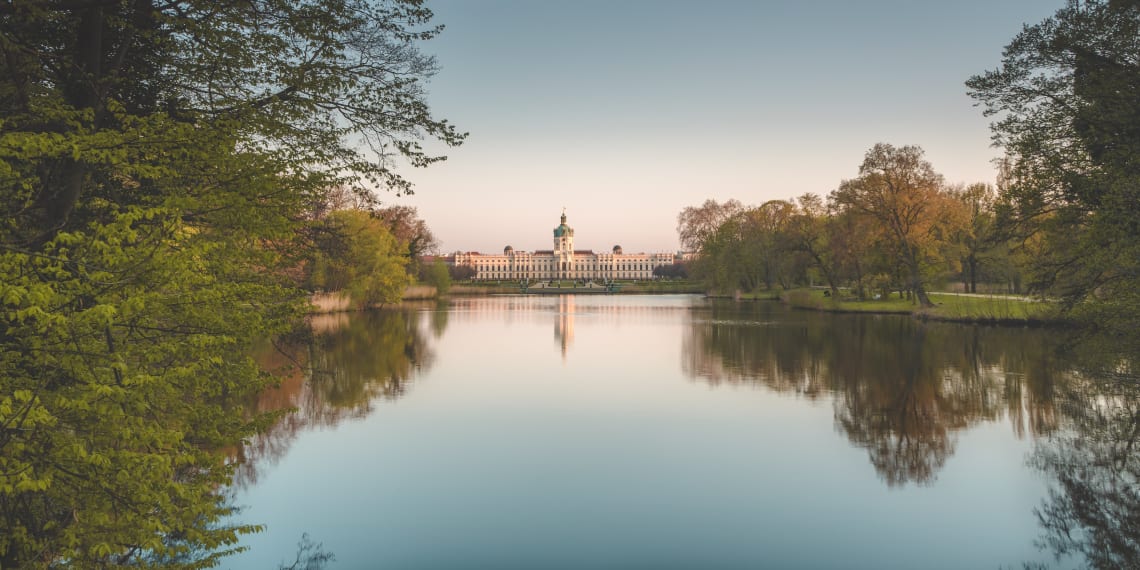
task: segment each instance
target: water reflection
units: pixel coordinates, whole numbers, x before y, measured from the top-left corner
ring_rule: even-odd
[[[263,348],[256,357],[263,368],[280,376],[279,385],[260,394],[252,407],[259,413],[273,413],[273,425],[247,443],[242,452],[236,480],[239,486],[256,483],[258,470],[273,466],[287,452],[292,442],[301,431],[317,427],[331,427],[348,420],[366,417],[372,412],[375,400],[395,400],[407,392],[417,373],[430,367],[435,357],[424,330],[425,317],[432,334],[438,337],[444,333],[447,323],[446,311],[420,312],[410,308],[406,310],[378,311],[353,314],[344,313],[314,316],[310,323],[311,334],[302,340]]]
[[[563,359],[565,361],[568,349],[573,342],[574,334],[574,324],[575,300],[573,295],[558,296],[557,318],[555,322],[554,333],[555,338],[560,348]]]
[[[554,344],[565,362],[575,342],[575,319],[584,319],[591,324],[602,323],[610,324],[623,323],[670,323],[686,311],[695,297],[678,295],[642,296],[622,296],[594,294],[580,295],[505,295],[454,299],[451,303],[451,317],[459,322],[490,319],[514,322],[530,320],[552,323]]]
[[[1052,551],[1056,558],[1083,557],[1090,569],[1140,568],[1140,376],[1134,368],[1133,356],[1104,351],[1101,343],[1082,343],[1082,374],[1057,390],[1056,399],[1064,417],[1064,429],[1038,443],[1030,462],[1052,481],[1048,498],[1036,512],[1042,529],[1041,546]]]
[[[947,468],[956,452],[968,471],[1004,479],[962,434],[982,423],[1006,422],[1008,428],[984,431],[987,443],[1031,440],[1030,470],[1021,462],[1030,441],[1002,457],[1029,475],[1012,486],[1028,495],[1017,510],[1025,529],[1009,541],[1024,545],[1004,565],[1032,555],[1032,505],[1044,497],[1037,511],[1041,548],[1070,567],[1085,561],[1092,568],[1140,568],[1140,384],[1131,361],[1096,345],[1071,349],[1067,331],[922,323],[908,318],[789,311],[778,304],[633,297],[505,297],[458,299],[449,304],[313,319],[311,338],[285,353],[268,351],[259,358],[264,367],[286,371],[280,386],[261,395],[255,405],[261,411],[296,409],[248,445],[239,477],[246,485],[279,459],[303,430],[337,425],[376,413],[368,442],[384,440],[378,434],[399,434],[400,443],[376,461],[390,467],[401,493],[376,504],[422,514],[419,524],[478,512],[429,509],[476,500],[443,474],[460,472],[480,484],[491,506],[542,521],[554,508],[527,510],[535,502],[583,504],[598,496],[601,506],[627,499],[627,491],[608,496],[613,476],[657,465],[651,476],[683,506],[689,498],[702,509],[709,497],[693,486],[692,473],[733,462],[755,443],[775,451],[757,461],[779,460],[780,453],[838,442],[860,450],[839,469],[805,469],[786,479],[766,467],[755,471],[777,482],[783,512],[822,508],[812,503],[823,484],[804,491],[789,481],[818,476],[820,481],[855,480],[842,470],[865,475],[871,490],[889,495],[873,506],[894,514],[913,492],[935,497],[941,489],[911,489],[944,479],[941,491],[961,483],[962,469]],[[381,402],[400,398],[438,357],[429,389],[418,391],[416,404],[377,412]],[[783,413],[806,402],[815,404],[810,415],[752,423],[758,404]],[[752,499],[765,508],[774,501],[747,481],[725,506]],[[684,521],[703,510],[648,510],[646,520]],[[694,390],[693,379],[711,386],[756,386],[762,391]],[[738,515],[744,526],[766,522],[759,508]],[[645,492],[645,504],[668,504],[639,483],[628,493]],[[554,484],[525,487],[530,468]],[[828,537],[846,539],[856,535],[841,523]],[[492,441],[497,453],[466,453]],[[717,483],[733,490],[732,468]],[[825,426],[817,435],[800,417]],[[830,515],[841,521],[849,514],[837,506]],[[827,525],[813,519],[801,527],[814,530]],[[778,429],[738,429],[777,422]],[[763,438],[779,438],[788,445],[767,445]],[[501,544],[486,536],[471,543]],[[417,406],[438,412],[426,419]],[[868,527],[884,524],[867,514]],[[714,440],[733,441],[720,450]],[[590,476],[606,484],[589,487]],[[500,350],[513,350],[507,363]]]
[[[833,401],[835,426],[853,444],[866,450],[874,468],[887,485],[930,484],[955,450],[957,433],[981,421],[995,421],[1005,414],[1018,437],[1051,433],[1057,426],[1052,394],[1061,368],[1055,360],[1056,339],[1046,331],[925,323],[908,318],[832,315],[809,312],[787,312],[784,308],[766,303],[740,305],[720,303],[693,313],[684,341],[684,369],[689,376],[711,383],[753,384],[815,400],[826,395]]]

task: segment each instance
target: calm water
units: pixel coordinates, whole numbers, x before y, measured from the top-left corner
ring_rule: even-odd
[[[919,323],[906,317],[832,315],[787,310],[778,304],[715,302],[692,296],[503,297],[460,299],[404,311],[320,317],[313,324],[316,338],[293,355],[300,367],[258,402],[262,409],[299,409],[248,448],[236,491],[244,520],[266,524],[266,531],[245,540],[251,550],[228,561],[232,568],[273,568],[292,557],[305,532],[337,556],[329,568],[947,568],[1018,568],[1029,562],[1069,567],[1086,562],[1104,569],[1138,563],[1137,491],[1140,397],[1120,383],[1104,383],[1065,356],[1068,341],[1064,332]]]

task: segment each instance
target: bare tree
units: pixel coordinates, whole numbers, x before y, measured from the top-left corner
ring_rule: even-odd
[[[686,207],[678,216],[677,230],[682,247],[690,251],[699,251],[705,242],[725,221],[742,212],[746,209],[743,203],[731,198],[722,204],[710,199],[698,207]]]

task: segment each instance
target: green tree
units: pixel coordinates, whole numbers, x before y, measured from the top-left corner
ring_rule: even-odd
[[[451,277],[449,269],[446,263],[440,259],[436,259],[430,264],[422,268],[420,278],[421,281],[436,288],[438,295],[444,295],[449,291],[451,284]]]
[[[695,275],[707,282],[713,289],[730,292],[737,289],[750,290],[756,284],[747,279],[742,265],[737,263],[741,257],[741,216],[738,215],[723,221],[703,240],[694,267]]]
[[[0,310],[0,567],[212,566],[253,526],[224,522],[231,509],[218,493],[233,473],[221,450],[254,433],[263,422],[240,405],[269,381],[247,354],[253,339],[283,332],[303,310],[302,297],[281,269],[306,253],[294,236],[329,187],[410,189],[393,158],[423,167],[441,158],[425,154],[418,141],[426,137],[457,145],[464,136],[429,114],[422,86],[435,64],[415,48],[437,32],[420,2],[395,0],[251,0],[240,2],[125,0],[41,1],[0,4]]]
[[[739,290],[752,291],[763,285],[769,290],[777,283],[785,287],[790,286],[794,271],[792,264],[793,253],[789,249],[785,233],[794,207],[789,201],[772,200],[758,207],[740,207],[739,211],[719,221],[712,231],[701,238],[699,254],[694,265],[694,273],[717,289],[727,291]],[[704,210],[707,215],[715,202],[709,200],[705,204]],[[740,203],[730,199],[725,205],[734,208]]]
[[[970,95],[985,105],[987,115],[999,117],[992,126],[995,143],[1003,147],[1009,156],[1010,180],[1000,192],[1008,207],[1008,219],[1020,239],[1040,238],[1040,251],[1033,258],[1031,287],[1064,297],[1069,305],[1104,324],[1130,329],[1140,316],[1140,231],[1135,220],[1140,197],[1140,4],[1130,0],[1071,1],[1040,24],[1025,27],[1005,49],[1000,67],[967,80]]]
[[[405,270],[407,264],[406,249],[389,231],[383,220],[361,210],[342,210],[330,213],[325,221],[327,238],[314,256],[311,283],[314,288],[330,291],[347,291],[355,303],[361,306],[395,302],[400,300],[411,279]]]
[[[756,208],[750,209],[744,213],[744,223],[742,229],[742,258],[736,261],[749,269],[752,288],[761,280],[769,291],[777,284],[785,288],[791,288],[794,271],[794,252],[789,246],[787,235],[787,229],[794,211],[794,205],[790,202],[782,200],[771,200]]]
[[[841,257],[836,237],[837,229],[835,219],[828,210],[822,198],[817,195],[808,193],[803,195],[796,200],[796,210],[789,221],[786,234],[789,248],[807,255],[813,265],[818,268],[828,285],[832,297],[839,298],[839,265]]]
[[[953,237],[953,241],[959,247],[963,279],[966,292],[976,293],[979,274],[991,250],[1003,244],[997,243],[995,228],[995,218],[993,213],[994,191],[990,185],[979,183],[963,188],[951,189],[950,194],[964,207],[965,223],[958,227]]]

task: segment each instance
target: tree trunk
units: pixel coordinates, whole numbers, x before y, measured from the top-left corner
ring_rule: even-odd
[[[919,303],[922,308],[928,308],[935,307],[925,291],[923,285],[919,282],[914,282],[914,293]]]
[[[912,253],[907,261],[907,267],[910,273],[911,287],[919,303],[920,307],[925,308],[930,308],[934,306],[927,295],[922,282],[920,270],[918,263],[917,256]]]
[[[822,273],[829,287],[832,298],[837,299],[839,298],[839,291],[832,273],[829,269],[827,265],[816,252],[810,251],[811,254]]]
[[[969,276],[968,293],[976,293],[977,291],[976,284],[977,286],[977,259],[975,255],[972,254],[967,257],[967,266],[969,269]]]

